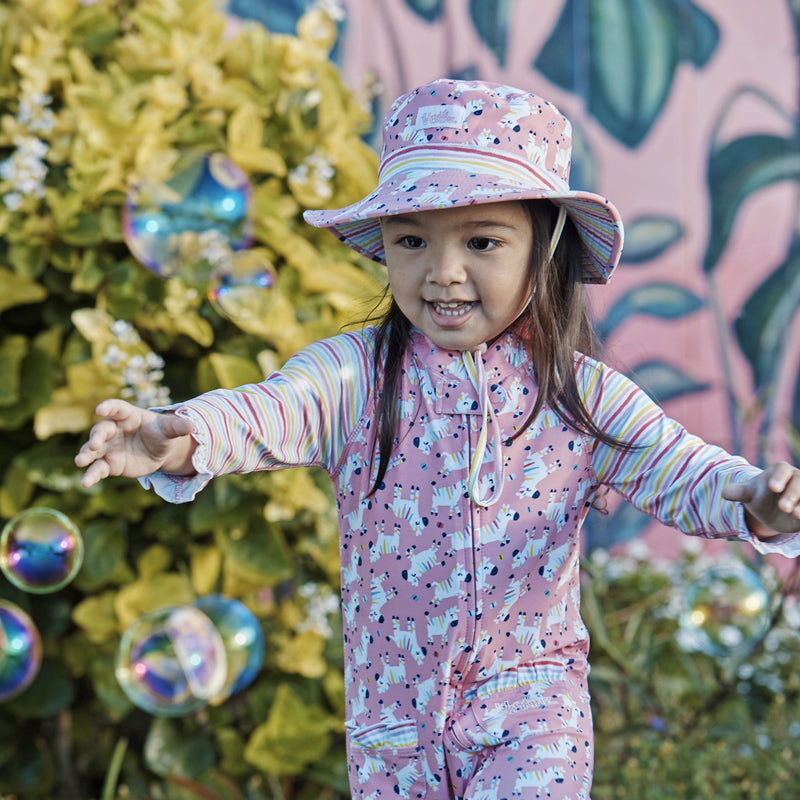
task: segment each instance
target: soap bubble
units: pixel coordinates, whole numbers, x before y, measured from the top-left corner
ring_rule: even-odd
[[[16,605],[8,601],[0,600],[0,701],[5,701],[21,693],[30,685],[38,673],[42,657],[42,646],[39,632],[29,615]]]
[[[116,677],[122,689],[133,703],[148,712],[160,716],[181,716],[197,710],[222,691],[227,677],[227,665],[225,648],[221,636],[207,615],[197,608],[190,606],[172,606],[143,615],[132,623],[123,634],[117,656]]]
[[[726,656],[747,652],[767,631],[771,619],[770,596],[757,571],[742,563],[732,563],[711,568],[691,582],[685,593],[686,610],[680,616],[681,639],[687,649],[715,656]]]
[[[84,551],[83,541],[79,530],[70,519],[60,512],[49,508],[31,508],[13,517],[5,526],[0,537],[0,569],[12,584],[28,592],[40,594],[56,591],[71,581],[80,569]]]
[[[221,266],[213,271],[210,277],[207,296],[215,310],[235,323],[246,324],[258,322],[266,317],[273,303],[273,287],[277,278],[263,251],[251,250],[235,253],[227,264]]]
[[[178,276],[190,282],[205,282],[215,267],[228,262],[233,251],[248,247],[252,240],[252,225],[249,212],[252,189],[246,174],[224,155],[187,153],[180,158],[170,179],[162,183],[140,183],[129,190],[123,212],[123,234],[130,251],[145,267],[164,277]]]
[[[240,601],[217,594],[201,597],[193,604],[209,617],[222,637],[227,657],[228,670],[227,679],[221,691],[212,701],[218,703],[249,685],[258,673],[263,663],[265,646],[263,634],[259,623],[254,614]]]

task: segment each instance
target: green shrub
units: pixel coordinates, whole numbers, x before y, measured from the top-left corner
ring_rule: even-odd
[[[377,156],[360,138],[371,122],[365,106],[348,91],[327,55],[337,33],[332,19],[314,10],[299,21],[297,36],[272,36],[255,23],[233,26],[205,0],[11,0],[0,5],[0,458],[0,516],[7,520],[28,506],[53,506],[81,527],[86,547],[84,566],[74,583],[53,595],[24,595],[0,577],[0,595],[30,612],[43,637],[45,663],[31,688],[0,706],[0,795],[35,798],[70,797],[123,797],[324,797],[345,790],[341,633],[338,615],[338,537],[332,494],[325,476],[310,470],[219,479],[196,503],[171,507],[130,481],[111,480],[90,491],[81,490],[72,458],[94,418],[94,405],[105,396],[127,396],[142,405],[259,379],[299,348],[323,336],[335,334],[377,294],[383,278],[331,236],[306,226],[300,215],[306,207],[346,204],[364,195],[376,182]],[[162,180],[184,151],[222,152],[247,173],[253,185],[254,255],[270,264],[278,276],[265,319],[237,325],[216,314],[201,285],[178,275],[164,279],[136,263],[122,239],[121,210],[129,187],[140,180]],[[268,641],[265,667],[251,687],[222,705],[183,719],[153,719],[132,706],[114,680],[114,659],[121,632],[140,613],[214,591],[242,600],[259,617]]]
[[[723,564],[741,564],[739,546],[732,544],[729,556],[709,558],[698,551],[691,539],[680,557],[665,563],[634,544],[628,554],[595,551],[585,564],[583,612],[592,636],[590,683],[596,735],[596,767],[593,800],[628,798],[651,800],[715,798],[780,798],[790,796],[800,777],[800,683],[794,667],[800,654],[799,605],[793,591],[797,570],[779,580],[772,565],[757,562],[750,567],[773,599],[762,630],[725,655],[709,654],[680,628],[687,601],[698,578]]]

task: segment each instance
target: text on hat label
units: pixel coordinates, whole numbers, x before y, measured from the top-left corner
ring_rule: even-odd
[[[453,128],[459,128],[463,127],[467,114],[467,110],[464,106],[442,105],[434,105],[432,106],[424,106],[418,109],[415,128],[419,129],[428,128],[440,128],[444,127]]]

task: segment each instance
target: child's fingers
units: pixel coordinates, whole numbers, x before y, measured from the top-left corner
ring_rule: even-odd
[[[80,467],[88,466],[91,462],[105,455],[107,442],[115,435],[117,428],[116,423],[108,417],[95,424],[90,431],[89,437],[80,449],[74,460],[76,465]]]
[[[83,488],[89,488],[109,476],[110,472],[109,466],[105,460],[101,459],[92,462],[86,470],[82,478],[80,483]]]
[[[722,492],[722,497],[729,501],[746,503],[750,502],[755,498],[756,490],[754,486],[750,483],[735,483],[724,486]]]
[[[136,413],[140,413],[142,409],[125,401],[118,398],[109,398],[97,405],[95,411],[98,416],[112,419],[118,422],[123,422]]]
[[[784,492],[798,472],[791,465],[786,462],[777,462],[769,468],[769,478],[768,485],[770,490],[777,493]]]
[[[800,470],[795,469],[786,463],[785,466],[789,469],[782,469],[778,478],[774,483],[770,480],[770,488],[781,495],[778,501],[778,507],[786,513],[793,514],[800,519]]]
[[[191,434],[193,430],[193,424],[190,420],[172,413],[160,414],[161,432],[169,438],[177,438]]]

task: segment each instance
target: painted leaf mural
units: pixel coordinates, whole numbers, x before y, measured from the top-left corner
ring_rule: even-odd
[[[257,20],[273,32],[293,34],[295,31],[297,22],[310,4],[310,0],[270,0],[266,2],[262,0],[230,0],[228,8],[229,13],[241,18]]]
[[[444,0],[405,0],[407,6],[412,9],[415,13],[428,22],[433,22],[439,18],[443,12]]]
[[[788,344],[787,332],[800,305],[800,251],[796,248],[785,262],[776,269],[755,291],[746,302],[734,326],[739,345],[752,368],[756,390],[767,389],[777,383],[784,353]]]
[[[476,31],[482,40],[494,54],[501,66],[505,65],[507,47],[509,16],[512,0],[470,0],[469,7],[470,16]]]
[[[669,94],[678,64],[687,61],[697,67],[704,65],[715,51],[719,38],[718,26],[704,11],[688,0],[567,0],[556,26],[534,62],[534,67],[558,85],[581,96],[585,101],[590,112],[613,137],[630,147],[635,147],[645,138],[661,111]]]
[[[708,383],[696,380],[681,370],[664,361],[650,361],[639,364],[633,369],[632,379],[659,404],[663,404],[668,401],[687,394],[705,391],[710,387]]]
[[[679,241],[684,236],[684,230],[681,222],[671,217],[657,216],[650,215],[636,218],[625,224],[625,243],[622,255],[622,261],[627,264],[637,264],[646,262],[662,254]]]
[[[612,306],[601,323],[597,327],[601,338],[607,338],[617,327],[634,314],[645,314],[665,320],[679,319],[692,313],[703,307],[703,300],[691,292],[677,285],[663,282],[654,282],[638,287],[623,294]]]
[[[783,181],[800,179],[800,144],[796,140],[768,134],[753,134],[736,139],[717,149],[712,150],[708,163],[707,177],[711,207],[710,235],[704,259],[704,269],[709,272],[715,267],[730,237],[737,214],[741,206],[751,195],[768,186]]]

